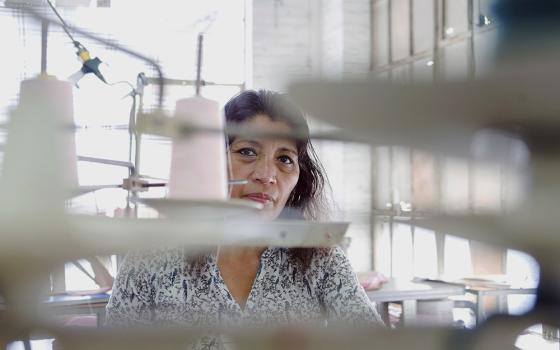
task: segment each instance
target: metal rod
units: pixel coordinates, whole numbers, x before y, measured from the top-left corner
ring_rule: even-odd
[[[369,33],[370,37],[369,68],[369,72],[373,72],[375,68],[376,64],[375,59],[375,46],[376,36],[375,38],[376,32],[374,27],[375,15],[375,2],[374,0],[370,0],[369,2],[370,10],[370,18]]]
[[[48,26],[49,26],[48,22],[42,20],[41,25],[41,74],[44,74],[43,75],[47,73],[47,55],[48,35]]]
[[[441,0],[433,0],[434,8],[434,42],[433,46],[432,59],[434,62],[432,74],[433,82],[438,81],[440,77],[439,74],[439,53],[441,36],[440,34],[442,31],[441,26],[442,26],[440,14],[440,4]]]
[[[201,84],[202,79],[201,78],[202,61],[203,39],[203,34],[199,32],[197,43],[198,41],[197,48],[197,58],[196,85],[196,96],[200,96]]]
[[[388,200],[391,205],[391,209],[394,209],[393,202],[394,186],[394,182],[393,173],[392,169],[394,169],[394,147],[388,147],[388,155],[389,159],[388,160],[390,172],[388,180],[390,181],[388,185],[390,191]],[[390,254],[390,276],[393,277],[394,271],[394,259],[395,259],[393,246],[394,242],[394,222],[393,217],[390,217],[389,220],[390,229],[389,230]]]
[[[243,185],[248,184],[248,180],[244,179],[231,179],[233,180],[228,180],[228,184],[232,186],[237,185]]]
[[[388,0],[387,4],[388,18],[388,39],[389,37],[388,44],[388,63],[391,64],[393,63],[393,32],[392,27],[393,23],[392,16],[392,8],[393,8],[392,4],[392,0]],[[390,75],[393,72],[389,72]]]
[[[415,45],[414,24],[415,20],[414,13],[414,0],[409,0],[408,4],[409,14],[409,56],[413,56],[415,51]],[[409,65],[409,79],[408,79],[410,83],[414,83],[415,71],[415,67],[412,61]]]
[[[372,200],[370,202],[370,209],[372,213],[377,209],[377,200],[376,200],[379,196],[379,191],[377,187],[378,179],[379,174],[377,165],[379,164],[379,158],[377,152],[377,148],[373,146],[369,146],[371,160],[369,164],[370,166],[370,191]],[[370,215],[369,219],[370,227],[370,241],[371,257],[370,255],[371,268],[374,270],[378,270],[379,268],[376,263],[376,242],[377,244],[376,235],[376,221],[373,215]]]
[[[129,115],[129,125],[128,129],[129,139],[129,146],[128,144],[129,151],[128,160],[133,166],[132,168],[129,168],[129,176],[134,175],[134,168],[135,168],[132,162],[132,151],[133,147],[132,147],[134,136],[134,131],[136,128],[136,104],[138,92],[134,89],[132,93],[132,99],[133,99]]]
[[[78,156],[78,160],[81,161],[97,163],[111,165],[122,167],[125,167],[131,169],[133,172],[135,167],[133,163],[121,161],[99,158],[84,156]]]
[[[446,31],[448,28],[448,22],[447,13],[448,5],[447,0],[441,0],[441,22],[440,35],[438,39],[439,40],[444,40],[446,37]]]
[[[469,79],[474,79],[476,74],[476,67],[475,44],[475,29],[474,31],[475,26],[474,5],[474,0],[468,0],[468,29],[470,33],[469,44],[469,68],[468,66],[469,72]]]
[[[134,169],[132,173],[133,176],[137,176],[140,170],[141,153],[140,155],[141,150],[142,134],[136,128],[134,135],[135,142],[134,161]]]
[[[414,11],[414,2],[413,0],[409,0],[409,4],[408,2],[409,8],[409,56],[413,56],[415,52],[415,41],[414,24],[415,20]]]
[[[197,80],[180,79],[166,78],[162,82],[167,85],[184,86],[196,86]],[[207,81],[201,78],[200,82],[201,86],[229,86],[242,88],[244,84],[228,83],[219,83]],[[158,78],[146,77],[147,83],[152,84],[159,84]]]

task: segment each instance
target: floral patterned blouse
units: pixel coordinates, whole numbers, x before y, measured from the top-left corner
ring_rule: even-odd
[[[204,255],[196,266],[189,260],[181,249],[160,250],[149,254],[128,254],[120,269],[113,288],[113,293],[107,306],[107,324],[121,326],[162,324],[199,326],[218,325],[226,326],[244,324],[251,325],[286,324],[334,321],[346,324],[371,326],[383,324],[372,303],[358,282],[348,260],[340,248],[315,250],[309,268],[305,272],[288,248],[267,248],[262,254],[259,268],[244,309],[234,300],[220,274],[215,253]]]

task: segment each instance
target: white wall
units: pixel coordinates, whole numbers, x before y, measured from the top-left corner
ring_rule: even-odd
[[[254,86],[279,90],[284,90],[291,80],[323,76],[333,77],[348,76],[366,76],[370,68],[370,21],[371,13],[369,0],[253,0],[253,62]]]

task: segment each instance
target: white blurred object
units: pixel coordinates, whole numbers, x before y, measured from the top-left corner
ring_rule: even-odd
[[[227,218],[234,218],[242,215],[246,215],[252,212],[256,212],[262,208],[262,204],[239,199],[219,200],[187,200],[167,198],[141,198],[136,200],[156,210],[161,214],[169,218],[189,218],[203,220],[211,220]]]
[[[0,255],[0,286],[6,286],[0,292],[17,312],[12,318],[25,323],[37,319],[37,308],[33,307],[40,294],[48,289],[48,271],[52,263],[59,255],[52,253],[56,250],[66,252],[71,243],[67,238],[67,231],[64,226],[64,201],[69,192],[77,187],[77,161],[74,136],[72,87],[70,83],[42,74],[38,78],[22,81],[19,105],[12,115],[9,123],[0,188],[0,236],[2,251]],[[49,261],[32,259],[42,255],[51,257]]]
[[[222,134],[198,133],[186,138],[174,139],[172,147],[172,155],[169,188],[169,197],[179,199],[210,199],[225,200],[227,196],[227,175],[225,139]],[[219,111],[218,102],[197,96],[179,100],[176,104],[175,118],[181,121],[187,122],[195,126],[220,129],[224,129],[224,120]]]
[[[55,2],[57,7],[67,7],[71,8],[78,7],[90,7],[93,0],[56,0]]]
[[[47,0],[7,0],[4,2],[4,6],[10,8],[10,7],[15,8],[16,8],[24,6],[47,6],[46,1]]]
[[[65,194],[78,187],[76,146],[74,132],[72,85],[68,82],[62,81],[50,76],[43,75],[33,79],[26,80],[21,83],[20,101],[10,120],[4,159],[4,170],[2,176],[0,206],[0,211],[27,213],[32,212],[45,213],[63,205]]]
[[[307,112],[337,126],[343,127],[354,135],[369,139],[371,143],[379,145],[403,145],[433,151],[441,154],[470,155],[473,139],[476,133],[485,128],[514,133],[523,140],[524,133],[536,129],[550,133],[560,131],[560,123],[557,117],[560,113],[560,106],[557,102],[557,92],[560,87],[560,73],[556,66],[544,65],[531,66],[524,70],[505,68],[478,79],[466,81],[402,84],[379,80],[363,81],[317,81],[295,83],[290,89],[291,95]]]

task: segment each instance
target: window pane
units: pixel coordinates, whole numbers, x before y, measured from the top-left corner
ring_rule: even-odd
[[[405,279],[410,279],[414,276],[413,261],[413,244],[411,226],[402,224],[393,224],[393,243],[392,250],[393,258],[392,256],[393,264],[393,277],[397,277]]]
[[[127,130],[116,130],[112,129],[106,130],[99,128],[89,128],[87,129],[79,129],[76,135],[76,146],[78,155],[83,156],[102,158],[124,161],[128,160],[129,155],[128,148],[129,136]]]
[[[469,207],[469,166],[467,161],[451,158],[447,158],[442,161],[441,176],[441,201],[442,199],[441,209],[446,212],[466,212]]]
[[[394,147],[392,156],[393,158],[392,178],[393,186],[393,194],[392,203],[395,205],[400,206],[400,209],[406,211],[406,208],[410,209],[410,204],[412,200],[411,195],[412,186],[411,181],[411,152],[409,149],[398,147]]]
[[[371,168],[370,147],[366,145],[362,145],[350,143],[345,143],[343,152],[344,158],[337,171],[343,172],[344,176],[343,181],[338,189],[343,195],[338,197],[342,199],[342,203],[345,210],[357,212],[369,212],[371,208]]]
[[[388,0],[380,0],[378,1],[374,1],[372,10],[373,12],[372,32],[373,56],[374,66],[386,65],[388,62],[389,33],[388,28]]]
[[[498,41],[498,31],[494,30],[487,31],[477,31],[474,37],[475,68],[476,75],[481,77],[491,72],[495,68],[496,48]]]
[[[502,248],[476,241],[470,241],[471,258],[473,266],[473,273],[476,275],[500,275],[506,273],[506,250]]]
[[[502,195],[501,172],[501,168],[499,164],[479,163],[475,163],[473,167],[473,176],[472,180],[473,188],[473,206],[475,211],[480,212],[499,212],[502,208]]]
[[[452,279],[462,278],[463,277],[472,275],[472,265],[469,245],[469,241],[465,239],[448,235],[445,238],[445,254],[444,263],[445,275]]]
[[[436,247],[435,235],[433,231],[417,227],[414,227],[414,276],[428,278],[436,278],[438,274],[438,259]]]
[[[392,207],[391,188],[391,171],[392,167],[391,160],[391,151],[390,147],[379,147],[375,149],[376,157],[376,171],[375,175],[376,179],[376,186],[374,190],[376,195],[375,202],[375,209],[389,209]]]
[[[446,47],[441,51],[443,68],[444,68],[444,78],[451,80],[461,80],[469,77],[469,59],[470,51],[468,41],[462,41]]]
[[[393,61],[399,60],[408,57],[410,54],[410,28],[409,13],[410,9],[408,0],[392,0],[391,17],[392,45],[392,55]]]
[[[413,154],[413,178],[412,182],[413,192],[413,204],[415,209],[424,210],[435,209],[437,205],[438,188],[436,176],[436,160],[434,156],[423,152],[414,151]]]
[[[354,270],[359,271],[367,271],[372,269],[371,230],[369,219],[365,222],[353,222],[350,226],[347,233],[347,237],[350,237],[351,241],[348,250],[348,256]]]
[[[138,170],[140,174],[161,179],[168,179],[171,165],[171,145],[172,143],[170,139],[146,135],[142,139],[140,163],[140,167]]]
[[[468,0],[445,0],[445,21],[443,30],[444,30],[445,37],[449,38],[457,35],[462,34],[468,31]]]
[[[392,275],[391,274],[391,252],[392,254],[391,245],[392,238],[391,235],[391,226],[389,222],[384,218],[376,217],[377,219],[374,224],[375,235],[374,236],[375,241],[374,252],[374,269],[388,276]]]
[[[434,14],[434,0],[413,0],[413,14],[414,21],[413,25],[414,33],[414,43],[415,53],[431,50],[434,45],[434,33],[435,29]]]

